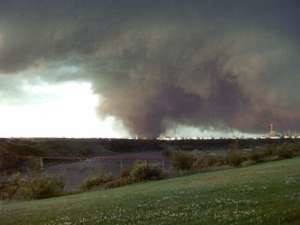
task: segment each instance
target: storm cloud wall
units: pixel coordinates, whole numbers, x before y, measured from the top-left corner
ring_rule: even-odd
[[[50,73],[40,78],[47,82],[61,82],[67,80],[84,80],[92,82],[93,91],[104,99],[98,110],[100,115],[112,115],[120,119],[132,134],[144,137],[157,137],[173,125],[180,124],[202,127],[210,126],[235,128],[244,132],[263,132],[271,121],[281,130],[298,130],[300,126],[300,103],[298,95],[298,85],[300,81],[299,50],[299,30],[295,21],[299,20],[298,1],[250,1],[225,1],[174,1],[67,1],[63,3],[59,1],[1,1],[0,44],[0,73],[11,77],[18,72],[41,67],[47,70],[54,66],[75,66],[80,68],[80,72],[73,76],[64,74],[59,77]]]

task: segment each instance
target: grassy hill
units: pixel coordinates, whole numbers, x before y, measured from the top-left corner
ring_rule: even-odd
[[[69,225],[73,224],[80,225],[87,224],[91,225],[104,224],[161,225],[165,224],[176,225],[194,224],[233,225],[239,225],[261,224],[266,225],[285,224],[296,225],[300,224],[300,158],[267,163],[244,168],[198,174],[172,179],[135,185],[104,191],[99,191],[37,201],[23,202],[0,203],[0,225],[27,225],[31,224],[42,225]]]

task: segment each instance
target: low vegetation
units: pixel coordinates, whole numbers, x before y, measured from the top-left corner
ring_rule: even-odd
[[[11,152],[8,150],[2,147],[0,147],[0,173],[1,171],[5,171],[8,173],[15,171],[20,168],[21,164],[21,159],[15,153]]]
[[[213,167],[228,166],[239,167],[243,165],[252,165],[256,163],[269,161],[274,160],[286,159],[295,157],[300,155],[300,144],[294,143],[285,143],[280,145],[270,145],[257,149],[247,151],[243,151],[235,147],[233,149],[229,149],[227,153],[223,155],[218,154],[212,155],[207,154],[203,154],[200,152],[176,151],[170,154],[169,158],[170,158],[173,167],[178,171],[197,171]]]
[[[81,186],[81,190],[90,190],[96,188],[102,188],[106,189],[124,186],[129,184],[141,182],[154,180],[158,180],[163,178],[163,173],[161,169],[161,168],[141,162],[137,161],[131,168],[127,168],[122,171],[120,176],[116,177],[114,177],[108,174],[99,174],[101,175],[91,177],[87,179],[83,182]]]
[[[63,193],[64,185],[63,181],[59,179],[40,175],[25,176],[20,174],[16,174],[3,181],[0,184],[0,199],[6,200],[9,199],[39,199],[52,197],[61,195]]]
[[[172,177],[201,171],[210,170],[215,168],[247,166],[262,162],[292,158],[300,155],[300,144],[294,143],[286,143],[279,145],[270,145],[257,149],[245,151],[239,150],[238,146],[236,145],[224,155],[220,154],[204,154],[200,152],[190,151],[169,151],[166,155],[170,159],[172,166],[177,172],[163,173],[161,168],[142,162],[137,162],[130,168],[122,170],[120,176],[114,177],[108,174],[102,174],[90,177],[83,181],[81,185],[81,191],[87,191],[95,189],[107,189],[124,186],[130,184],[154,180],[158,180],[167,177]],[[61,180],[39,175],[28,176],[15,175],[7,177],[0,182],[0,198],[5,199],[35,199],[51,197],[63,194],[64,185]],[[6,150],[0,149],[0,167],[12,172],[14,167],[18,166],[20,167],[25,163],[16,155]],[[34,157],[27,160],[27,166],[33,174],[38,174],[39,170],[39,162]]]
[[[170,158],[171,158],[172,165],[175,169],[180,170],[191,170],[193,167],[194,161],[196,161],[197,160],[195,156],[191,153],[189,152],[177,151],[173,153],[172,153]]]
[[[195,172],[212,168],[217,168],[226,166],[231,167],[249,166],[261,162],[291,158],[300,155],[300,144],[281,144],[283,145],[267,146],[260,149],[248,151],[241,151],[236,145],[225,154],[224,155],[216,154],[215,155],[203,154],[201,152],[181,151],[168,152],[167,156],[170,158],[173,168],[179,172],[179,174],[164,174],[161,168],[142,162],[136,162],[131,168],[127,168],[122,171],[120,176],[116,177],[112,177],[111,175],[103,174],[89,178],[82,183],[81,188],[83,190],[90,190],[96,188],[101,188],[106,189],[124,186],[135,183],[161,179],[165,177],[175,176],[189,171]]]
[[[153,180],[158,180],[162,178],[163,176],[161,168],[141,162],[137,162],[132,168],[130,171],[129,176],[134,180],[132,181],[139,182]]]
[[[114,178],[114,177],[108,174],[99,174],[101,175],[91,177],[84,180],[82,184],[81,185],[81,190],[85,191],[86,190],[90,190],[96,187],[102,186],[103,185],[107,183],[112,181]]]
[[[0,223],[7,225],[58,225],[62,224],[71,225],[152,225],[181,225],[185,224],[192,225],[202,224],[207,225],[272,225],[276,224],[287,225],[293,225],[300,224],[300,172],[299,168],[300,158],[269,162],[248,167],[196,174],[172,179],[136,184],[124,187],[102,191],[96,191],[36,201],[0,203]]]

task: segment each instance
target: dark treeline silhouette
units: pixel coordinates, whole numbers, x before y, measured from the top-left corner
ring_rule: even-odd
[[[242,149],[249,148],[255,148],[266,145],[281,144],[286,142],[293,143],[300,143],[300,139],[231,139],[189,140],[168,140],[120,139],[99,139],[95,138],[87,139],[57,138],[20,138],[8,139],[2,138],[0,141],[0,149],[12,152],[17,155],[26,156],[37,156],[68,157],[88,157],[108,155],[120,153],[156,151],[173,150],[190,150],[211,151],[226,150],[237,147]]]

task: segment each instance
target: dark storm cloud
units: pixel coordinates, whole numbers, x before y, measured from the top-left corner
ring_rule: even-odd
[[[113,115],[121,119],[132,133],[147,137],[155,137],[164,132],[170,123],[178,123],[196,126],[226,126],[246,131],[256,132],[264,130],[271,121],[281,129],[300,129],[300,106],[297,90],[300,79],[298,60],[299,56],[299,32],[296,25],[300,18],[297,1],[232,1],[103,1],[79,1],[4,1],[0,3],[0,72],[9,76],[21,71],[43,65],[53,64],[63,66],[77,66],[81,68],[81,78],[92,82],[94,91],[104,98],[104,102],[99,109],[99,113],[106,115]],[[44,80],[78,79],[78,77],[57,78],[56,74],[46,73]]]

